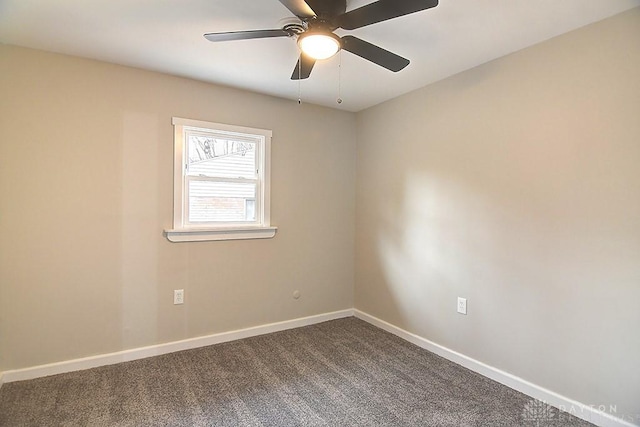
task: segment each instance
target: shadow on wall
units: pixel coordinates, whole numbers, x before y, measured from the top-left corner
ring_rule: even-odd
[[[159,150],[163,148],[159,136],[159,125],[157,115],[130,111],[125,111],[122,118],[122,134],[121,138],[122,154],[121,225],[121,287],[122,309],[121,348],[128,349],[157,342],[161,320],[158,316],[158,306],[161,304],[158,285],[161,274],[160,267],[159,229],[160,219],[167,207],[159,203],[160,183],[167,181],[166,177],[160,176]],[[171,147],[163,147],[170,153]]]

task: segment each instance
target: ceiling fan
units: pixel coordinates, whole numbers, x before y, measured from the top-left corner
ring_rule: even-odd
[[[301,53],[291,77],[292,81],[308,78],[317,60],[330,58],[342,49],[361,57],[394,72],[400,71],[409,64],[409,60],[363,40],[351,35],[340,37],[333,33],[338,28],[351,30],[438,6],[438,0],[379,0],[356,9],[346,12],[346,0],[280,0],[280,2],[298,18],[299,22],[285,25],[282,29],[275,29],[210,33],[203,35],[208,40],[214,42],[279,37],[296,37]]]

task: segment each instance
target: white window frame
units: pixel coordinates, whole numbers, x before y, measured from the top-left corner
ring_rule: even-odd
[[[225,124],[173,117],[172,122],[174,129],[174,193],[173,228],[164,230],[169,241],[176,242],[205,241],[274,238],[277,228],[270,225],[270,154],[272,131]],[[258,141],[256,153],[256,158],[258,166],[258,179],[256,203],[256,222],[248,223],[194,224],[190,224],[187,219],[189,202],[186,189],[187,181],[187,169],[185,136],[187,131],[205,132],[234,135],[245,138],[249,137]]]

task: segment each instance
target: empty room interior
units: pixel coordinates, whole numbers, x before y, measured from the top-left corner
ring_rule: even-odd
[[[0,425],[493,426],[640,426],[640,0],[494,1],[286,1],[96,2],[0,0]],[[327,59],[308,59],[303,41],[319,34],[334,41],[337,53]]]

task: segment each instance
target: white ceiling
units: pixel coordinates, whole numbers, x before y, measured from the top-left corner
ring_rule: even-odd
[[[393,73],[346,52],[326,61],[317,63],[310,78],[299,83],[289,79],[298,56],[295,40],[288,38],[280,38],[212,43],[203,38],[204,33],[213,32],[281,28],[285,20],[292,17],[289,11],[277,0],[0,0],[0,42],[90,58],[172,74],[296,100],[300,89],[302,101],[353,111],[358,111],[512,52],[640,5],[640,0],[442,0],[436,8],[348,32],[411,60],[411,65],[398,73]],[[347,10],[367,4],[372,0],[347,0]],[[343,104],[337,104],[339,87]],[[348,33],[339,29],[336,34],[343,35]]]

